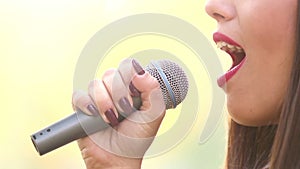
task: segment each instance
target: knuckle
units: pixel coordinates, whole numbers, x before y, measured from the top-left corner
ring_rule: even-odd
[[[81,107],[79,108],[86,107],[93,102],[91,100],[86,94],[85,96],[83,95],[79,97],[75,100],[74,105],[77,107]]]
[[[94,89],[98,84],[99,86],[99,80],[98,79],[93,79],[95,80],[91,80],[89,83],[88,88],[89,91]]]
[[[74,91],[72,95],[72,102],[75,103],[76,103],[79,98],[83,95],[83,92],[78,90],[79,91]]]
[[[109,76],[113,74],[117,71],[115,68],[111,68],[107,70],[106,70],[103,75],[103,77],[105,77]]]

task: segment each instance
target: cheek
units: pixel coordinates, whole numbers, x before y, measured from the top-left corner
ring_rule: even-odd
[[[239,16],[239,27],[241,31],[242,42],[247,52],[247,60],[244,65],[239,71],[239,76],[234,79],[234,82],[228,82],[227,101],[229,113],[235,121],[241,124],[251,126],[258,126],[265,125],[277,122],[281,109],[282,101],[285,95],[287,86],[289,81],[290,69],[293,58],[296,21],[296,3],[292,5],[296,1],[288,0],[284,1],[280,0],[276,1],[272,1],[272,6],[266,9],[267,5],[262,3],[269,1],[267,0],[260,3],[256,6],[251,7],[247,6],[247,10],[240,11]]]
[[[294,38],[294,33],[296,25],[297,4],[297,0],[265,0],[267,1],[254,2],[249,5],[249,3],[238,11],[239,21],[241,29],[242,34],[244,38],[243,40],[247,42],[245,45],[247,46],[254,47],[254,46],[259,49],[272,52],[279,47],[286,47],[290,44],[282,39],[290,39]]]

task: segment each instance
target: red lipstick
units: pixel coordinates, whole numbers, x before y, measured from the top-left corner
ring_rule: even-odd
[[[213,38],[215,42],[221,50],[223,50],[228,53],[231,57],[233,61],[232,67],[224,74],[220,77],[217,80],[219,87],[224,87],[224,86],[239,70],[243,65],[246,59],[246,55],[242,47],[236,42],[227,36],[221,33],[218,32],[213,34]]]

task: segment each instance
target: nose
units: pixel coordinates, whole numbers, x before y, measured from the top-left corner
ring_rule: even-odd
[[[213,18],[218,22],[225,22],[230,20],[234,18],[235,14],[235,8],[231,1],[229,0],[208,0],[206,4],[205,9],[208,14],[209,15]]]

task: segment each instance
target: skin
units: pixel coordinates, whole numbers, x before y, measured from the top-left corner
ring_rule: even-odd
[[[92,104],[97,108],[98,112],[107,123],[110,123],[104,112],[109,109],[118,110],[122,109],[118,102],[120,98],[125,97],[130,98],[131,93],[127,91],[130,81],[140,93],[140,96],[142,100],[142,105],[139,110],[132,113],[129,117],[118,124],[117,126],[111,127],[87,137],[78,140],[78,144],[83,158],[85,162],[87,169],[101,169],[105,168],[112,169],[137,169],[141,167],[143,156],[144,154],[151,144],[158,130],[165,113],[165,106],[157,80],[148,73],[146,71],[143,75],[139,75],[135,72],[130,59],[122,62],[118,70],[114,69],[107,70],[101,79],[91,81],[88,88],[88,92],[77,91],[73,93],[73,97],[72,101],[74,109],[80,109],[89,115],[94,114],[86,107]],[[123,80],[117,79],[117,83],[112,82],[117,78],[121,78]],[[116,112],[115,116],[119,116]]]
[[[295,45],[295,36],[297,4],[297,0],[209,0],[206,6],[206,10],[209,15],[216,20],[218,24],[217,31],[229,37],[242,46],[246,54],[246,60],[244,64],[240,69],[227,83],[224,89],[227,95],[227,103],[228,110],[233,120],[243,125],[252,126],[259,126],[277,123],[281,107],[289,80],[290,71],[294,53]]]

